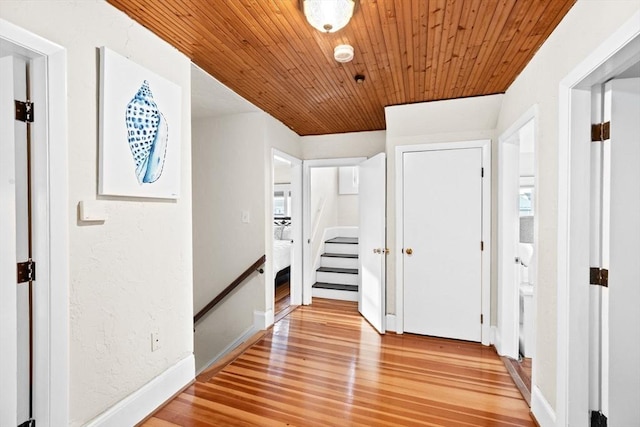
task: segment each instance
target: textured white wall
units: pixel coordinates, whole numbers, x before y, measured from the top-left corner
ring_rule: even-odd
[[[387,124],[387,139],[386,143],[387,161],[387,246],[393,251],[387,258],[387,313],[395,313],[396,305],[396,284],[395,251],[400,250],[396,245],[395,213],[396,209],[395,190],[396,185],[395,150],[397,146],[485,139],[495,140],[495,128],[502,101],[502,95],[487,96],[386,107],[385,111]],[[492,308],[491,323],[496,324],[495,306],[497,298],[495,268],[495,245],[492,246],[491,288]],[[496,223],[495,196],[497,189],[497,180],[492,176],[492,241],[495,241]],[[497,151],[494,143],[492,149],[492,165],[496,164]],[[492,170],[495,175],[495,166]]]
[[[186,57],[104,1],[3,1],[0,6],[0,17],[67,48],[69,133],[69,204],[73,216],[69,218],[70,290],[70,419],[73,426],[83,425],[192,353],[191,319],[192,315],[190,101],[190,62]],[[80,200],[96,200],[97,186],[97,127],[98,47],[104,45],[182,87],[181,197],[177,201],[113,198],[104,199],[109,218],[103,225],[86,225],[77,223],[76,207]],[[161,349],[152,353],[150,335],[153,330],[160,333]]]
[[[503,132],[533,105],[539,105],[539,132],[538,169],[536,173],[538,177],[539,254],[537,273],[536,355],[534,361],[538,386],[549,403],[555,407],[556,399],[557,316],[557,230],[558,146],[558,104],[559,82],[624,22],[640,9],[640,3],[636,0],[626,1],[596,0],[579,0],[536,54],[505,94],[498,125],[499,132]]]

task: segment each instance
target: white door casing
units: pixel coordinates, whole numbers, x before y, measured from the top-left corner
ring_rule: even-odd
[[[386,153],[381,153],[359,164],[359,264],[360,284],[358,300],[359,313],[380,333],[385,333],[386,328],[385,321],[385,292],[386,236],[385,216],[386,204]]]
[[[460,149],[481,148],[481,165],[484,170],[484,176],[481,187],[482,208],[479,220],[481,224],[481,238],[484,243],[484,250],[481,255],[481,314],[484,318],[482,325],[481,341],[483,345],[490,345],[491,330],[489,315],[491,309],[490,302],[490,269],[491,233],[491,140],[474,140],[469,141],[434,143],[400,146],[396,147],[396,240],[394,249],[396,254],[396,333],[403,333],[406,329],[404,324],[405,296],[404,271],[404,259],[406,255],[402,253],[403,248],[404,212],[403,204],[405,191],[404,184],[404,153],[419,152],[437,150],[453,150]],[[477,242],[478,248],[481,242]]]

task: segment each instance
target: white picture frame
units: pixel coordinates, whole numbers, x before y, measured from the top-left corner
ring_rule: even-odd
[[[99,178],[98,195],[152,198],[177,199],[179,195],[180,183],[181,103],[181,88],[176,84],[156,74],[103,46],[100,50],[99,135]]]

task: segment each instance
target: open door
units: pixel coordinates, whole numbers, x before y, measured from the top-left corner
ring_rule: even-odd
[[[359,245],[360,287],[358,305],[359,311],[370,324],[381,333],[385,333],[385,266],[386,250],[385,227],[386,193],[386,153],[381,153],[359,164]]]
[[[498,236],[499,246],[498,267],[499,271],[498,280],[498,305],[499,309],[498,326],[500,333],[500,339],[498,343],[498,354],[517,360],[519,355],[519,279],[518,270],[520,262],[518,253],[519,231],[519,208],[518,204],[519,192],[519,161],[520,149],[518,132],[499,144],[499,162],[500,166],[499,187],[499,203]]]
[[[0,226],[0,275],[0,397],[0,426],[18,426],[18,401],[17,397],[18,385],[16,372],[18,368],[17,351],[18,336],[17,331],[16,231],[15,147],[15,118],[9,113],[14,111],[14,59],[10,56],[0,59],[0,112],[0,172]]]

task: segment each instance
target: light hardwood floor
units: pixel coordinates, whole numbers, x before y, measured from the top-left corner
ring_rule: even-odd
[[[303,426],[409,426],[428,425],[451,426],[534,426],[529,409],[493,348],[474,343],[410,335],[389,333],[381,337],[358,315],[356,303],[314,299],[312,305],[299,308],[280,321],[260,340],[214,376],[207,381],[197,381],[142,425],[149,427],[200,426],[273,426],[280,425]]]

